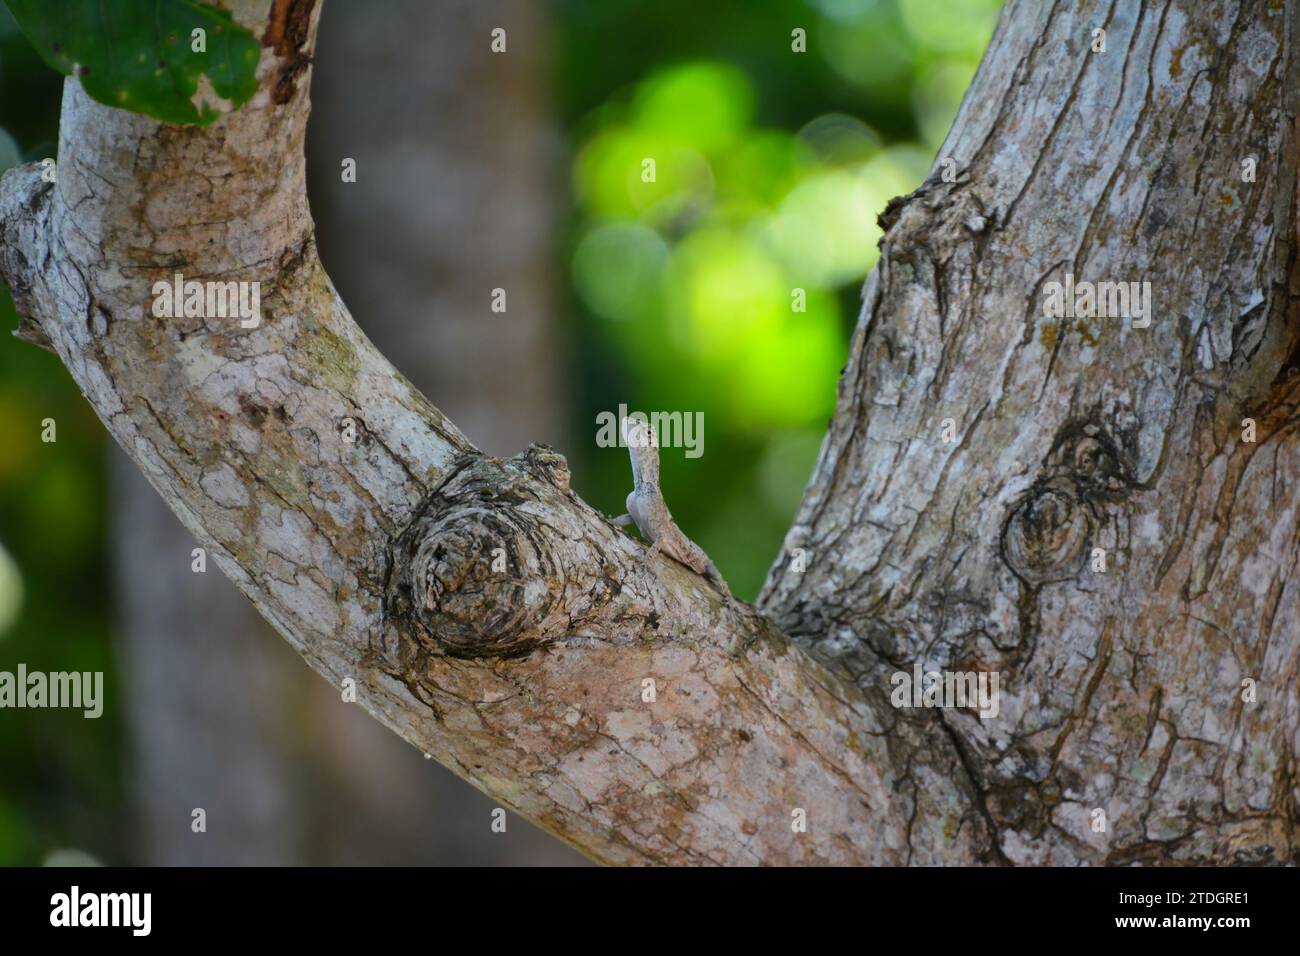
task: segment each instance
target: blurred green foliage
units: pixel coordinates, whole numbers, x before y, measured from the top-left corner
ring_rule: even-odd
[[[739,596],[753,597],[778,553],[833,410],[836,382],[858,311],[860,286],[879,253],[876,217],[890,198],[912,191],[925,178],[991,33],[1000,5],[992,0],[716,0],[703,17],[697,4],[676,0],[644,4],[567,0],[558,5],[558,90],[573,145],[569,267],[576,324],[572,331],[581,361],[578,435],[595,435],[596,415],[625,403],[631,410],[704,412],[705,455],[689,459],[677,448],[662,451],[664,493],[682,527],[711,554]],[[620,513],[629,482],[625,452],[600,451],[575,469],[580,490],[605,511]],[[803,29],[807,52],[795,52],[795,29]]]
[[[594,448],[597,413],[618,408],[705,413],[704,456],[688,459],[675,448],[663,452],[663,485],[680,525],[710,553],[741,597],[753,597],[779,548],[820,446],[858,307],[861,282],[877,256],[875,217],[888,199],[917,187],[934,158],[996,22],[997,0],[660,0],[556,0],[549,6],[555,106],[571,152],[571,204],[559,274],[569,280],[564,316],[573,354],[575,484],[595,506],[620,514],[630,482],[626,451]],[[55,357],[1,334],[0,339],[0,545],[0,669],[105,670],[108,709],[98,721],[70,711],[0,711],[0,864],[37,863],[59,847],[80,847],[107,861],[129,861],[122,730],[112,652],[102,428]],[[0,166],[54,155],[61,78],[44,66],[0,6]],[[17,324],[7,296],[0,294],[0,331]],[[58,442],[41,443],[41,421],[57,420]],[[791,52],[791,30],[806,30],[807,53]],[[806,312],[790,308],[796,287],[806,292]],[[641,180],[646,158],[655,159],[655,182]]]
[[[110,637],[109,569],[106,558],[104,431],[57,358],[11,337],[17,321],[7,292],[0,284],[0,543],[9,559],[0,558],[0,670],[15,671],[19,662],[41,671],[105,671],[105,687],[117,686]],[[123,735],[113,693],[107,693],[105,715],[90,721],[74,710],[0,710],[0,864],[38,863],[58,848],[80,845],[109,858],[124,859],[122,751]],[[62,77],[46,68],[0,6],[0,167],[54,155]],[[57,441],[48,444],[40,439],[45,418],[55,419]]]

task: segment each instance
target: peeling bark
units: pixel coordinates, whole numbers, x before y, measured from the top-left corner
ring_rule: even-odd
[[[74,80],[66,84],[57,188],[28,166],[0,179],[0,265],[19,307],[64,361],[109,429],[226,573],[307,660],[334,683],[356,677],[369,712],[460,774],[598,860],[616,863],[963,863],[1284,862],[1296,857],[1297,508],[1284,493],[1295,468],[1294,283],[1296,11],[1257,3],[1137,5],[1081,3],[1069,12],[1031,2],[1009,6],[943,153],[962,170],[892,205],[826,445],[787,544],[812,553],[806,572],[779,559],[756,610],[724,597],[684,567],[630,539],[572,493],[562,457],[538,445],[506,461],[482,456],[358,331],[320,266],[301,185],[309,66],[280,103],[282,70],[311,46],[264,50],[261,94],[208,129],[173,128],[89,102]],[[1043,284],[1069,271],[1085,280],[1152,280],[1159,309],[1150,328],[1039,321]],[[151,317],[150,285],[174,274],[262,282],[263,323]],[[1002,675],[1000,716],[890,706],[891,674],[924,667]],[[1241,183],[1240,159],[1258,155],[1258,180]],[[1106,27],[1109,53],[1089,51],[1092,27]],[[1241,443],[1238,422],[1256,417],[1259,442]],[[1241,702],[1241,678],[1258,681],[1259,703]],[[1100,546],[1112,564],[1099,574],[1087,559]],[[1106,811],[1106,833],[1088,826],[1094,809]]]

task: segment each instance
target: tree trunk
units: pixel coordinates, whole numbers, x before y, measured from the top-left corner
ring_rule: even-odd
[[[356,328],[319,265],[301,182],[307,74],[206,130],[173,128],[89,102],[74,80],[66,84],[57,187],[27,166],[0,180],[1,263],[31,338],[61,355],[114,435],[229,575],[309,662],[337,684],[354,677],[369,712],[482,788],[603,862],[956,863],[1286,862],[1296,858],[1297,511],[1285,491],[1297,466],[1293,238],[1296,197],[1296,10],[1269,3],[1109,5],[1084,1],[1067,14],[1030,2],[1010,4],[928,184],[885,210],[886,234],[813,483],[756,609],[726,598],[703,579],[628,538],[572,494],[562,457],[538,446],[508,461],[485,458],[381,357]],[[263,282],[263,323],[152,318],[150,288],[173,273]],[[1151,282],[1153,319],[1050,319],[1041,314],[1049,282]],[[914,670],[998,675],[999,712],[893,706],[894,675]],[[295,60],[264,49],[263,90],[294,81]],[[310,0],[275,0],[270,21],[317,15]],[[1255,419],[1256,441],[1243,441],[1242,419]]]

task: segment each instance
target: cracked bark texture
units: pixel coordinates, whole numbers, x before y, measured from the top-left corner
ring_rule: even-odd
[[[997,838],[998,856],[1017,864],[1295,861],[1300,512],[1293,494],[1300,458],[1295,297],[1297,9],[1278,2],[1010,4],[939,159],[952,158],[961,174],[950,184],[937,175],[886,213],[881,263],[869,282],[833,425],[787,543],[814,556],[805,575],[776,562],[759,603],[800,644],[849,670],[869,694],[881,695],[889,673],[921,659],[927,669],[988,670],[1002,674],[1000,717],[986,722],[955,711],[928,713],[958,750]],[[1042,288],[1069,271],[1079,280],[1151,281],[1154,315],[1146,330],[1119,319],[1045,319]],[[1106,29],[1106,53],[1090,50],[1093,27]],[[1257,681],[1258,703],[1242,702],[1242,680]],[[1245,417],[1259,423],[1256,443],[1242,441]],[[1093,548],[1107,551],[1107,571],[1093,571]],[[1088,826],[1097,808],[1107,813],[1106,833]],[[942,420],[954,420],[958,441],[942,441]],[[1257,179],[1242,182],[1246,158],[1256,159]]]
[[[1295,857],[1296,511],[1285,492],[1296,465],[1292,266],[1295,195],[1295,11],[1268,4],[1010,4],[944,150],[962,172],[890,205],[880,266],[869,280],[835,419],[787,546],[812,553],[805,573],[779,559],[756,609],[724,598],[704,580],[624,535],[574,495],[562,457],[539,446],[506,460],[483,457],[357,330],[318,262],[301,180],[314,4],[275,0],[258,97],[208,130],[171,128],[90,102],[74,81],[66,84],[57,187],[26,166],[0,179],[0,262],[31,340],[49,340],[118,441],[222,568],[310,664],[335,683],[354,676],[371,714],[475,784],[598,860],[614,863],[958,863],[1281,862]],[[1070,270],[1082,280],[1152,280],[1156,310],[1150,329],[1039,322],[1042,284]],[[180,270],[188,278],[262,281],[263,325],[248,332],[232,320],[155,320],[148,311],[150,285]],[[889,674],[919,660],[929,667],[1002,673],[1000,717],[891,708]],[[238,5],[239,20],[264,29],[267,4]],[[285,45],[284,18],[309,24],[299,47]],[[1259,703],[1240,703],[1240,679],[1259,681]],[[1108,549],[1108,572],[1089,571],[1091,547]],[[1259,421],[1258,443],[1238,440],[1245,415]],[[1089,51],[1094,26],[1107,29],[1108,53]],[[1242,183],[1240,161],[1257,156],[1258,180]],[[1108,831],[1091,832],[1091,809],[1105,809]],[[942,420],[956,422],[960,441],[941,442]]]

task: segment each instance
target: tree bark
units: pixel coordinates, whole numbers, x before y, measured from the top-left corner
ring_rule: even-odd
[[[65,362],[110,430],[239,587],[309,662],[336,684],[354,677],[369,712],[460,774],[602,862],[959,863],[1285,862],[1296,858],[1297,511],[1284,492],[1297,466],[1294,301],[1296,10],[1266,3],[1112,5],[1084,2],[1067,11],[1028,2],[1009,5],[930,181],[883,215],[887,230],[814,481],[756,609],[725,598],[701,578],[625,536],[573,494],[562,457],[539,446],[506,461],[482,456],[358,331],[318,263],[301,177],[308,72],[282,42],[264,49],[261,95],[208,130],[173,128],[89,102],[74,80],[66,84],[57,187],[28,166],[0,179],[0,262],[31,339],[47,341]],[[173,274],[262,282],[264,321],[251,331],[230,320],[153,319],[149,288]],[[1083,281],[1152,281],[1153,323],[1043,319],[1043,285],[1070,272]],[[998,672],[1000,716],[891,706],[891,676],[922,669]],[[310,0],[278,0],[236,11],[258,29],[317,16]],[[1257,419],[1258,441],[1241,441],[1241,418]],[[1106,30],[1106,52],[1092,52],[1093,28]],[[1257,682],[1257,702],[1243,701],[1242,679]],[[1258,160],[1253,183],[1239,175],[1247,157]],[[950,157],[961,174],[951,183],[939,175]]]
[[[1296,858],[1296,776],[1300,513],[1287,492],[1297,470],[1296,159],[1296,7],[1269,3],[1082,4],[1076,13],[1026,1],[1009,6],[943,150],[962,172],[953,184],[936,177],[885,216],[889,226],[841,384],[837,414],[788,542],[817,556],[806,575],[775,566],[758,603],[802,645],[847,668],[864,689],[887,687],[888,672],[912,667],[1001,672],[1001,716],[985,722],[960,712],[930,711],[933,738],[950,740],[969,775],[1001,858],[1014,863],[1282,862]],[[1069,272],[1084,281],[1151,281],[1154,318],[1146,330],[1121,319],[1044,319],[1043,286]],[[1243,418],[1257,420],[1257,442],[1243,442]],[[1106,53],[1091,51],[1094,27],[1106,30]],[[1258,682],[1257,703],[1242,702],[1245,678]],[[1093,571],[1093,548],[1109,554],[1106,572]],[[955,422],[959,441],[942,441],[943,420]],[[1257,179],[1243,183],[1243,160],[1256,160]],[[1095,809],[1106,811],[1105,833],[1089,825]]]

